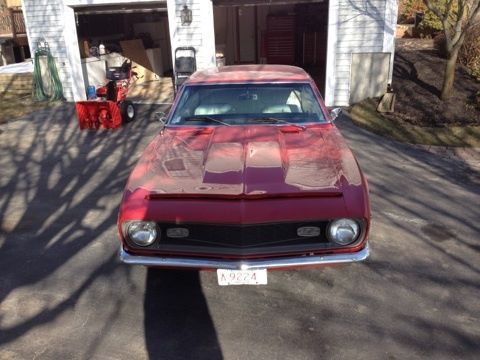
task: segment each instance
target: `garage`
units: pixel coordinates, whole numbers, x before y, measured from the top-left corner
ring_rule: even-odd
[[[241,64],[283,64],[300,66],[310,73],[323,93],[325,88],[325,73],[327,57],[328,15],[328,1],[306,1],[272,0],[267,3],[261,0],[213,0],[214,12],[215,43],[217,62],[228,65]]]
[[[106,67],[120,66],[127,59],[132,60],[132,69],[134,73],[132,80],[133,85],[128,96],[138,101],[148,102],[153,101],[168,101],[172,94],[172,68],[171,51],[167,9],[166,2],[155,2],[146,4],[120,4],[74,7],[75,21],[85,89],[89,86],[99,87],[105,83]]]
[[[46,40],[56,60],[66,99],[70,101],[86,100],[86,87],[90,81],[83,82],[85,71],[81,59],[91,57],[90,48],[103,44],[109,52],[110,43],[122,41],[140,40],[143,48],[143,61],[147,56],[145,51],[155,49],[160,49],[161,66],[151,70],[159,90],[144,76],[144,87],[136,86],[147,99],[151,99],[150,92],[153,87],[157,103],[166,100],[167,84],[172,94],[171,72],[173,53],[178,47],[194,47],[196,54],[196,68],[200,70],[224,64],[289,64],[302,67],[312,75],[321,91],[328,106],[346,106],[361,99],[383,95],[392,81],[395,27],[397,16],[397,4],[395,0],[378,0],[371,2],[344,0],[334,1],[318,0],[59,0],[54,2],[46,0],[22,0],[29,42],[33,52],[38,41]],[[109,15],[108,22],[102,15]],[[366,85],[374,81],[374,86]]]

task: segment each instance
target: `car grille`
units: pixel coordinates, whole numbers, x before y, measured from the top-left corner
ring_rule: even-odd
[[[158,223],[161,233],[161,239],[151,246],[159,250],[183,252],[230,254],[235,255],[246,255],[293,251],[317,250],[328,247],[329,243],[326,236],[327,221],[317,221],[315,222],[302,222],[244,225],[178,224]],[[298,236],[297,230],[303,227],[312,227],[321,230],[312,236]],[[168,237],[169,229],[181,229],[183,238]]]

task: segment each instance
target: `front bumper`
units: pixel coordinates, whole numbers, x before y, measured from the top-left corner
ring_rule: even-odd
[[[299,267],[323,265],[329,265],[363,261],[367,259],[370,253],[368,242],[363,249],[358,252],[353,253],[290,257],[270,259],[261,259],[239,260],[198,258],[178,257],[140,256],[129,254],[121,246],[120,253],[120,260],[126,264],[158,267],[204,269],[220,269],[243,270],[266,269],[294,268]]]

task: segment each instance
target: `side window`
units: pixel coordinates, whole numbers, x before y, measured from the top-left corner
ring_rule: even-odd
[[[316,99],[313,95],[311,88],[307,86],[303,86],[302,88],[301,95],[302,108],[305,113],[315,113],[319,111],[318,103]]]
[[[307,114],[315,120],[313,121],[325,121],[325,117],[317,99],[314,94],[313,90],[310,85],[305,85],[301,87],[301,91],[300,98],[303,112]]]

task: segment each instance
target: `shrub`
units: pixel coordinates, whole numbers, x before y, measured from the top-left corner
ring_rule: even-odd
[[[442,32],[440,33],[434,37],[434,47],[437,49],[440,56],[445,58],[447,57],[446,42],[445,34]]]
[[[418,25],[416,33],[421,37],[431,37],[440,31],[442,31],[442,24],[439,18],[425,6],[422,0],[400,0],[398,8],[398,23],[414,23],[416,14],[417,12],[421,12],[424,14],[423,19]],[[456,14],[458,7],[458,1],[454,0],[450,12],[452,23],[455,21]],[[435,6],[439,8],[441,11],[445,9],[447,0],[431,0]]]
[[[476,26],[466,33],[465,39],[463,44],[459,52],[458,58],[458,62],[468,68],[473,76],[480,79],[480,24],[476,25]],[[434,37],[434,43],[435,47],[438,51],[440,56],[445,57],[447,56],[446,50],[445,35],[441,33]]]
[[[398,22],[404,24],[414,24],[416,12],[425,12],[426,8],[422,0],[400,0],[398,8]]]
[[[416,13],[419,12],[423,13],[423,19],[415,30],[416,36],[425,37],[431,37],[442,30],[442,23],[435,14],[428,10],[422,0],[402,0],[399,2],[398,13],[398,23],[413,24],[415,21]],[[437,5],[441,8],[445,6],[446,0],[437,0]],[[457,6],[455,1],[453,7],[454,12]]]
[[[471,71],[473,76],[480,78],[480,24],[478,24],[473,28],[467,32],[464,42],[461,49],[460,48],[458,62],[465,66]]]
[[[428,10],[429,11],[425,11],[424,17],[422,21],[419,25],[420,29],[426,32],[431,33],[442,31],[442,24],[440,20],[435,14]]]

